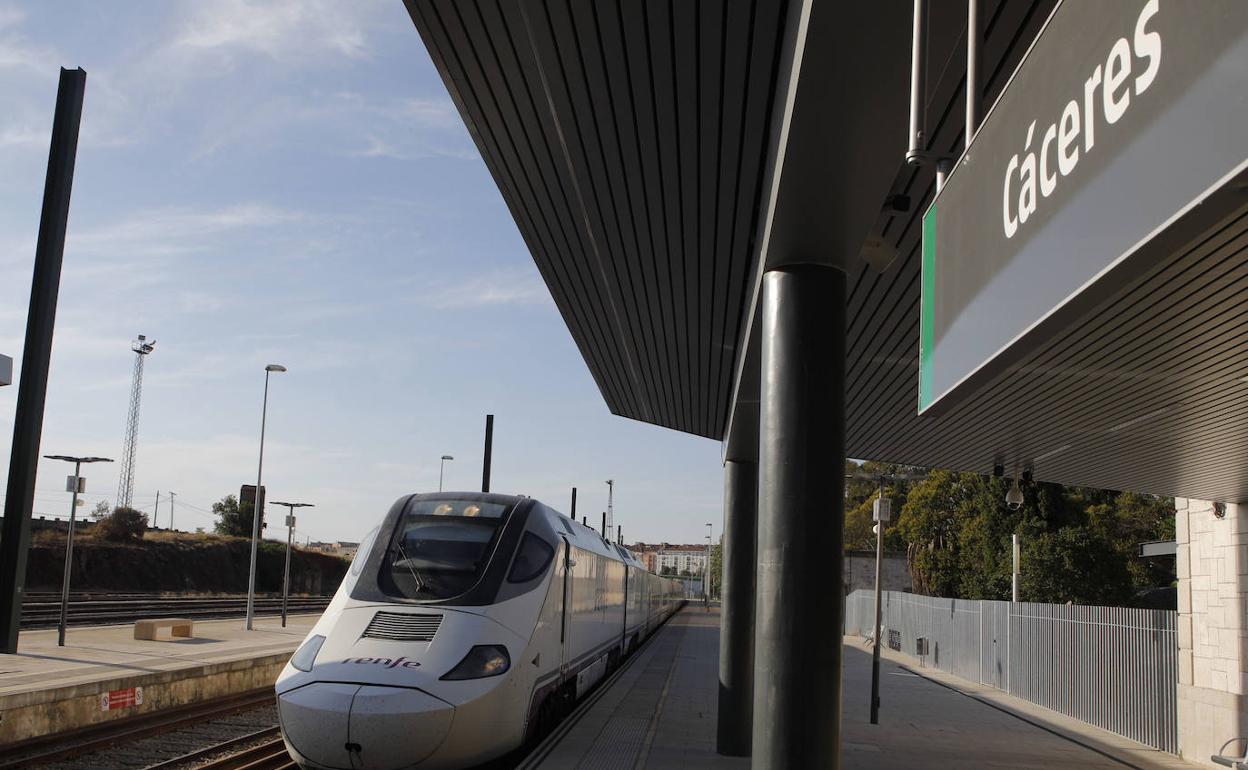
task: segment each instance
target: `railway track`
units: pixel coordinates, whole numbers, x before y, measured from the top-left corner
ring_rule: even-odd
[[[242,711],[274,704],[275,697],[272,689],[267,687],[237,695],[120,719],[68,732],[26,740],[5,746],[0,753],[0,770],[14,770],[59,762],[106,749],[118,744],[126,743],[162,734]]]
[[[287,753],[278,728],[274,727],[233,739],[150,766],[144,770],[173,770],[194,765],[199,770],[297,770],[297,766]]]
[[[222,597],[200,596],[181,597],[166,595],[147,596],[130,594],[110,596],[93,594],[71,597],[68,614],[68,625],[101,625],[129,623],[142,618],[174,615],[196,619],[222,618],[240,615],[245,612],[246,596],[228,596]],[[33,629],[55,627],[59,621],[60,605],[59,596],[32,594],[27,596],[22,608],[22,628]],[[288,613],[323,612],[331,597],[291,597],[288,602]],[[268,615],[281,613],[281,597],[264,596],[256,599],[255,608],[257,613]]]

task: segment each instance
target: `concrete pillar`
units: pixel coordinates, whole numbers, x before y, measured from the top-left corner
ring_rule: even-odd
[[[1208,757],[1218,752],[1226,741],[1236,738],[1248,739],[1248,505],[1227,504],[1216,508],[1213,502],[1176,498],[1179,676],[1177,706],[1179,751],[1185,759],[1214,768]],[[1242,742],[1227,747],[1227,753],[1248,748]]]
[[[797,265],[767,272],[763,277],[759,463],[758,559],[754,682],[753,767],[757,770],[840,767],[840,703],[844,497],[844,433],[845,273],[825,266]]]
[[[719,691],[717,725],[717,752],[729,756],[748,756],[750,752],[752,723],[753,667],[757,513],[757,463],[730,458],[725,462],[722,608],[719,659]]]

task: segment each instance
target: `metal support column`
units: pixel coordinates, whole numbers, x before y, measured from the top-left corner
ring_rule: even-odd
[[[755,462],[730,459],[724,463],[724,539],[722,554],[721,618],[717,736],[717,753],[729,756],[749,756],[751,748],[751,731],[753,708],[754,631],[758,469]]]
[[[757,569],[752,766],[758,770],[840,767],[841,672],[843,617],[844,432],[845,274],[835,268],[813,265],[794,265],[767,272],[763,278]]]
[[[35,484],[54,327],[86,75],[82,69],[68,70],[61,68],[33,274],[15,415],[2,531],[0,535],[0,653],[17,653]]]

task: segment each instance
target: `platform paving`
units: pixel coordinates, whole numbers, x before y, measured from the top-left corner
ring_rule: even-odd
[[[891,653],[883,660],[881,725],[868,724],[871,656],[859,639],[844,639],[842,765],[846,770],[935,768],[1023,770],[1078,768],[1092,770],[1189,770],[1196,765],[1001,693],[939,673],[918,668],[912,660]],[[671,620],[610,687],[571,725],[555,734],[563,737],[534,765],[547,770],[641,768],[695,770],[703,768],[749,768],[749,759],[720,757],[715,751],[718,674],[718,609],[689,606]]]
[[[257,619],[252,631],[245,630],[243,619],[195,620],[193,638],[146,641],[133,639],[133,624],[68,628],[65,647],[58,646],[56,629],[21,631],[17,654],[0,654],[0,745],[169,706],[248,691],[271,684],[280,669],[320,615],[316,614],[290,616],[284,629],[278,617]],[[100,696],[134,687],[144,688],[140,702],[102,709]]]
[[[145,641],[133,639],[133,625],[70,627],[67,631],[65,647],[57,647],[57,629],[21,631],[17,654],[0,654],[0,698],[22,692],[175,670],[293,651],[320,615],[289,616],[287,627],[283,629],[278,618],[256,619],[253,631],[245,631],[243,619],[197,620],[194,624],[194,638]]]

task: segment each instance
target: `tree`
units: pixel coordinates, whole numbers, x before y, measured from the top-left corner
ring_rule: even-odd
[[[1024,601],[1126,604],[1142,589],[1169,583],[1169,564],[1143,561],[1136,556],[1139,542],[1174,538],[1174,500],[1144,495],[1028,481],[1020,482],[1025,501],[1019,510],[1009,510],[1003,499],[1014,480],[934,470],[924,481],[912,487],[893,533],[906,543],[908,561],[916,590],[931,595],[972,599],[1008,599],[1011,594],[1011,535],[1021,536],[1021,593]],[[847,514],[847,535],[864,525],[856,519],[869,520],[869,510]]]
[[[660,575],[675,575],[676,571],[675,567],[670,565],[666,565],[661,567],[660,571]]]
[[[91,516],[94,520],[98,521],[110,515],[111,509],[109,502],[106,500],[99,500],[93,510]]]
[[[106,540],[118,542],[137,540],[142,540],[148,525],[148,516],[140,511],[127,507],[118,507],[110,514],[98,520],[95,529],[99,536]]]
[[[722,589],[722,560],[723,553],[721,536],[721,542],[712,546],[710,557],[710,592],[712,596],[721,595]]]
[[[224,497],[219,501],[212,504],[212,512],[219,517],[213,529],[217,534],[250,538],[252,534],[253,520],[253,505],[249,502],[240,503],[235,495],[230,494]]]

